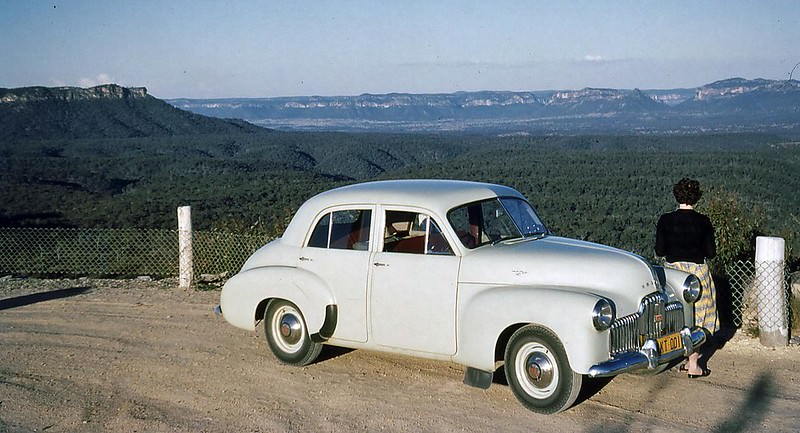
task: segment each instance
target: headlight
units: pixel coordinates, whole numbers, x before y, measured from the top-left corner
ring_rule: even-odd
[[[694,275],[690,274],[684,281],[683,286],[683,297],[686,302],[693,303],[699,299],[701,295],[702,290],[700,280]]]
[[[596,302],[592,312],[592,321],[595,328],[601,331],[607,330],[613,322],[615,318],[615,309],[613,305],[609,300],[602,298]]]

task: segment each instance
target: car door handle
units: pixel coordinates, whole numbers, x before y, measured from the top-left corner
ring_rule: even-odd
[[[388,264],[379,262],[374,262],[373,265],[377,267],[385,267],[389,266]]]
[[[312,259],[307,257],[301,257],[303,256],[299,257],[299,260],[302,261],[312,261]]]

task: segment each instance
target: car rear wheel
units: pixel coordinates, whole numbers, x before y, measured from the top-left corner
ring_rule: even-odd
[[[322,344],[313,342],[309,336],[305,321],[299,309],[291,302],[276,299],[269,302],[263,320],[266,339],[269,347],[273,354],[283,363],[298,366],[302,366],[312,363],[321,352]]]
[[[582,384],[582,375],[576,373],[571,369],[562,343],[550,330],[529,325],[518,329],[510,339],[506,347],[505,356],[505,372],[507,380],[516,398],[527,408],[535,412],[547,414],[559,412],[571,406],[577,398]]]

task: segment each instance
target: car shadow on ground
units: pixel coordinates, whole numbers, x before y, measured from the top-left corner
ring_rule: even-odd
[[[504,386],[508,386],[508,382],[505,373],[505,369],[503,365],[502,365],[494,371],[492,383],[497,384],[503,385]]]
[[[581,389],[577,398],[573,405],[573,407],[589,399],[593,396],[598,393],[606,386],[613,381],[616,376],[606,377],[598,377],[594,378],[587,376],[583,376]],[[508,386],[508,382],[506,378],[504,366],[500,366],[494,373],[492,383],[504,386]],[[671,361],[665,369],[666,370],[676,367],[684,361],[682,359]],[[641,374],[648,375],[652,374],[645,371],[631,374]]]
[[[0,311],[20,307],[42,302],[70,297],[82,294],[90,291],[90,287],[72,287],[74,288],[69,288],[31,294],[4,299],[0,299]]]
[[[355,350],[353,349],[341,347],[336,346],[324,345],[319,355],[313,363],[318,363],[333,359],[351,352]]]
[[[584,376],[582,380],[583,382],[580,393],[574,405],[576,405],[590,398],[601,390],[613,380],[613,377],[599,378],[592,378]],[[508,386],[508,382],[506,378],[504,366],[500,366],[494,373],[492,383],[501,385]]]

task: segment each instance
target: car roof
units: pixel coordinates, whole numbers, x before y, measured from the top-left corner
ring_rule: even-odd
[[[525,198],[517,190],[506,186],[478,182],[455,180],[421,179],[375,181],[344,186],[321,193],[307,200],[298,210],[284,234],[283,239],[293,244],[301,244],[311,224],[318,214],[326,209],[336,206],[351,205],[369,205],[378,204],[386,206],[407,206],[427,209],[442,217],[451,209],[462,204],[499,196]]]

